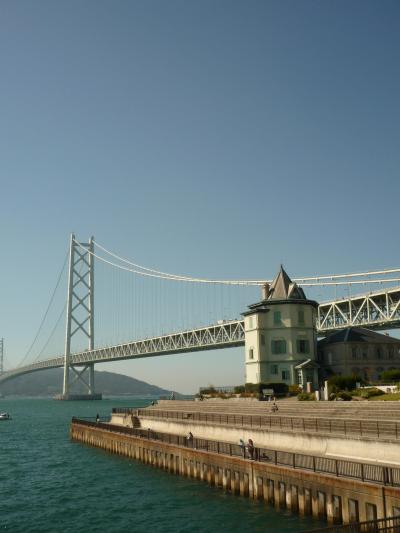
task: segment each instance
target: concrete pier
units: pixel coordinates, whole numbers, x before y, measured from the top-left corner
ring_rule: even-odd
[[[288,509],[301,515],[308,514],[331,523],[348,523],[355,520],[364,521],[373,515],[380,519],[400,513],[400,486],[390,486],[322,473],[286,467],[268,462],[251,461],[242,457],[228,455],[151,439],[151,434],[147,437],[134,435],[134,430],[126,430],[124,435],[124,428],[103,424],[97,425],[74,419],[71,425],[71,439],[88,445],[95,446],[116,454],[127,456],[170,472],[201,480],[224,489],[243,496],[265,501],[279,509]]]

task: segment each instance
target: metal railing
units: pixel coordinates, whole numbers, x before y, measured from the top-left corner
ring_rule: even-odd
[[[400,533],[400,516],[392,517],[364,522],[360,522],[343,525],[332,526],[308,531],[302,533]]]
[[[332,475],[336,477],[343,477],[357,479],[365,482],[400,487],[400,468],[321,457],[256,447],[249,451],[246,447],[226,442],[195,438],[188,440],[185,436],[159,432],[148,429],[133,428],[99,422],[99,423],[80,419],[73,417],[72,423],[100,428],[107,431],[129,435],[146,439],[159,441],[178,446],[232,456],[241,457],[263,463],[267,463],[297,469],[305,470]]]
[[[371,420],[328,418],[282,416],[278,414],[264,415],[245,415],[221,413],[174,411],[151,409],[113,408],[112,413],[133,414],[144,417],[154,417],[158,418],[222,424],[231,426],[281,430],[287,431],[325,433],[349,436],[363,436],[384,439],[400,439],[400,423],[396,421],[383,420]]]

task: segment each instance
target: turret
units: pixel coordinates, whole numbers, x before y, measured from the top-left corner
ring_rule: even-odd
[[[262,288],[262,301],[249,306],[249,310],[243,313],[245,325],[245,341],[246,383],[261,383],[282,382],[288,385],[297,384],[305,388],[307,382],[311,382],[315,387],[318,382],[317,364],[316,331],[315,326],[318,303],[307,299],[302,288],[292,281],[282,266],[271,285],[265,284]]]

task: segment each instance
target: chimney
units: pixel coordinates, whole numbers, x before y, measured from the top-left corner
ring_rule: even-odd
[[[269,295],[269,290],[270,286],[269,283],[266,283],[262,285],[262,298],[263,300],[267,300]]]

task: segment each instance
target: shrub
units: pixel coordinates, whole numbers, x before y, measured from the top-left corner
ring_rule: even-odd
[[[400,369],[391,369],[393,370],[389,370],[382,372],[381,377],[382,380],[385,381],[398,381],[400,378]]]
[[[231,397],[231,395],[226,393],[220,392],[218,392],[216,396],[218,398],[223,399],[227,399]]]
[[[234,393],[236,394],[240,394],[245,392],[245,386],[241,385],[242,386],[235,386],[234,389]]]
[[[295,396],[301,393],[302,393],[302,388],[297,385],[290,385],[289,384],[288,391],[291,396]]]
[[[328,379],[328,383],[329,389],[333,392],[337,392],[343,390],[349,391],[356,388],[356,382],[363,383],[362,377],[352,374],[354,375],[342,376],[335,375]]]
[[[365,398],[367,399],[371,397],[378,396],[385,394],[384,391],[374,387],[365,389],[358,390],[360,391],[358,395],[363,398]]]
[[[315,395],[316,394],[312,393],[303,392],[297,395],[297,399],[300,401],[314,401],[315,399]]]
[[[336,394],[336,399],[340,399],[346,401],[351,401],[352,399],[352,397],[350,393],[345,391],[341,391]]]
[[[216,395],[217,393],[217,392],[213,385],[211,385],[207,388],[205,388],[201,390],[201,394],[204,395]]]

